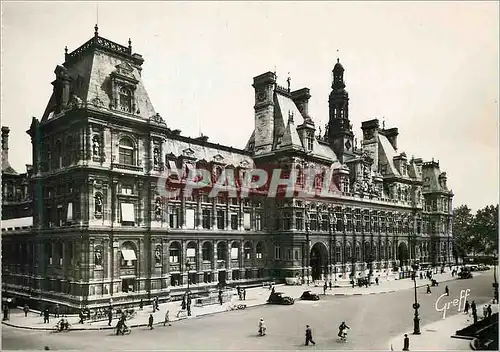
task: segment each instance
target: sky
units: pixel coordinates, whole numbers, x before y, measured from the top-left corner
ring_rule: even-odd
[[[345,79],[350,98],[350,118],[358,138],[362,137],[361,122],[378,117],[385,120],[385,128],[399,127],[398,150],[427,161],[439,159],[441,171],[447,172],[449,186],[454,192],[454,207],[465,203],[474,210],[499,201],[499,122],[498,118],[499,74],[499,33],[498,2],[316,2],[98,2],[2,2],[1,124],[10,127],[10,163],[20,173],[31,161],[31,142],[26,132],[33,116],[40,118],[50,98],[55,66],[64,62],[64,46],[71,52],[93,36],[94,26],[98,21],[99,35],[126,46],[131,37],[133,50],[144,57],[142,78],[156,111],[164,117],[169,127],[181,129],[183,135],[196,137],[203,133],[212,142],[243,148],[254,129],[254,106],[253,77],[276,69],[279,84],[286,87],[286,79],[290,74],[292,90],[308,87],[311,91],[309,111],[317,125],[325,126],[328,119],[328,101],[333,67],[338,56],[345,69]]]

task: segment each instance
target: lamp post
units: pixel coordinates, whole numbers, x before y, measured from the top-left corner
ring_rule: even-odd
[[[417,266],[413,265],[412,279],[414,282],[414,302],[412,308],[413,306],[414,312],[414,317],[413,322],[414,320],[414,325],[413,334],[416,335],[422,334],[420,332],[419,320],[420,322],[418,310],[420,306],[417,300],[417,295],[416,274],[416,270]]]
[[[187,290],[189,294],[190,282],[190,271],[191,263],[188,261],[186,261],[187,278]]]

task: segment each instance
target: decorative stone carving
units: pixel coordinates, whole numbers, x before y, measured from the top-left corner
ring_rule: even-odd
[[[102,250],[100,246],[96,246],[94,250],[94,264],[97,266],[102,266]]]
[[[98,135],[94,135],[92,139],[92,153],[93,157],[99,157],[100,153],[100,139]]]
[[[157,221],[160,221],[162,217],[162,204],[160,199],[157,199],[155,203],[155,216]]]
[[[156,113],[156,114],[150,117],[149,120],[154,123],[165,125],[166,125],[166,123],[162,117],[159,113]]]
[[[104,103],[97,97],[94,98],[89,102],[96,107],[101,108],[105,107],[104,106]]]
[[[103,201],[102,196],[99,192],[98,194],[96,194],[94,198],[95,206],[95,215],[102,215],[103,207]]]

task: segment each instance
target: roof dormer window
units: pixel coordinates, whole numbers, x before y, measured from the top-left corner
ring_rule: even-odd
[[[313,132],[308,132],[305,137],[305,143],[307,151],[311,151],[313,150],[313,146],[314,134]]]

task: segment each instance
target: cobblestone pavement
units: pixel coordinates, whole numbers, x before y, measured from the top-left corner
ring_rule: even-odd
[[[320,302],[308,302],[298,301],[292,306],[265,306],[213,315],[209,317],[188,319],[177,321],[166,327],[156,325],[152,331],[144,327],[132,328],[132,334],[127,336],[113,336],[113,331],[77,331],[65,333],[19,329],[3,326],[2,340],[4,349],[39,349],[46,345],[54,349],[105,350],[135,349],[143,350],[275,350],[304,349],[303,342],[305,324],[311,324],[317,345],[311,349],[336,349],[343,350],[368,349],[388,350],[388,340],[402,336],[402,332],[411,330],[413,315],[413,290],[402,289],[392,293],[378,295],[356,296],[321,296]],[[487,273],[470,280],[458,280],[447,283],[450,289],[450,300],[458,297],[461,289],[471,288],[471,298],[479,302],[487,301],[492,294],[492,278]],[[418,288],[418,294],[420,305],[421,326],[426,330],[428,324],[442,319],[442,313],[435,310],[436,299],[443,293],[445,285],[441,285],[430,294],[425,294],[425,288]],[[347,343],[337,343],[336,338],[337,328],[341,321],[346,321],[351,328]],[[269,334],[261,338],[257,336],[257,324],[260,318],[265,318]],[[263,288],[255,289],[256,296],[267,296],[269,291]],[[421,337],[430,336],[431,332],[424,330]],[[459,312],[449,311],[450,318]],[[322,287],[313,288],[321,293]],[[143,314],[150,315],[146,308]],[[441,349],[434,345],[432,350]],[[278,291],[286,289],[278,287]],[[295,288],[300,292],[303,288]]]

